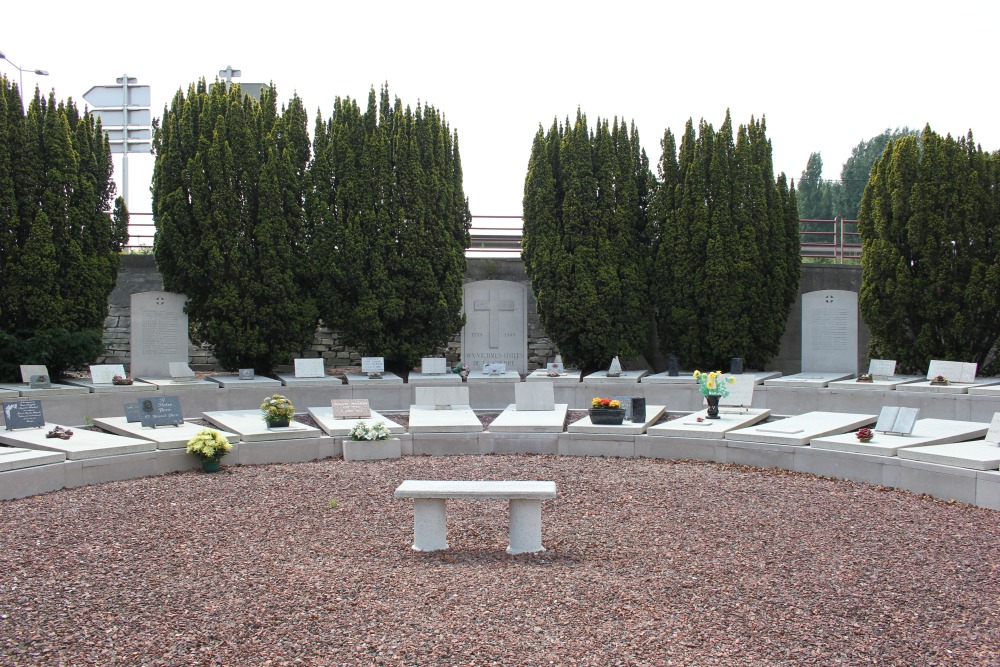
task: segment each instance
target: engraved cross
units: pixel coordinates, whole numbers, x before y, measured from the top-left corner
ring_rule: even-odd
[[[499,311],[514,311],[514,303],[510,300],[500,301],[499,290],[491,290],[489,296],[489,300],[474,300],[474,310],[479,311],[489,311],[489,348],[500,348],[500,332]]]

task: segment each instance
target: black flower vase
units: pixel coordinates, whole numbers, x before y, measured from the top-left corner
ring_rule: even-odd
[[[719,402],[721,397],[718,395],[709,395],[705,397],[708,406],[707,413],[707,419],[719,419]]]

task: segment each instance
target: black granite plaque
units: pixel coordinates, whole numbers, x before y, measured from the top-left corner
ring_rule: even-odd
[[[183,419],[179,397],[175,396],[167,396],[142,399],[138,401],[141,417],[141,423],[143,427],[169,426],[178,426],[183,423]]]
[[[19,401],[3,402],[3,406],[6,430],[29,428],[40,428],[44,426],[45,422],[42,409],[41,401],[35,400],[21,400]]]
[[[133,423],[142,421],[142,415],[139,403],[125,403],[123,406],[127,423]]]

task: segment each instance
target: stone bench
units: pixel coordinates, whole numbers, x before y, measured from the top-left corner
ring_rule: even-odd
[[[414,498],[414,550],[429,551],[449,548],[446,538],[446,499],[509,499],[509,545],[506,551],[511,554],[528,553],[544,551],[541,541],[541,500],[556,498],[556,483],[551,481],[460,481],[438,480],[404,480],[394,492],[396,498]]]

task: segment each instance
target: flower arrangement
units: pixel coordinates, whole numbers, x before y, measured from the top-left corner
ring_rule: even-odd
[[[270,424],[276,422],[289,421],[295,415],[295,409],[291,401],[282,395],[275,394],[264,400],[260,407],[264,421]]]
[[[232,446],[226,437],[222,435],[219,431],[212,429],[201,429],[187,444],[187,452],[195,455],[202,460],[217,460],[232,450]]]
[[[939,375],[931,380],[931,385],[949,385],[950,381],[943,376]]]
[[[700,393],[704,396],[715,396],[726,397],[730,394],[726,386],[735,383],[735,378],[731,376],[726,377],[722,375],[721,371],[717,371],[706,373],[695,370],[692,376],[698,381]]]
[[[70,439],[73,435],[73,430],[57,425],[46,434],[46,438],[58,438],[64,440]]]
[[[600,410],[616,410],[623,409],[620,400],[602,397],[596,397],[592,400],[591,409]]]
[[[133,384],[133,380],[128,377],[124,377],[120,375],[115,375],[112,379],[112,385],[125,386]]]
[[[859,441],[865,443],[870,441],[874,436],[873,432],[870,428],[864,427],[856,431],[856,436]]]
[[[359,421],[348,433],[353,441],[379,441],[386,440],[392,437],[392,434],[388,427],[381,420],[370,425],[363,421]]]
[[[866,373],[862,373],[857,378],[856,382],[869,383],[873,382],[873,375]]]

